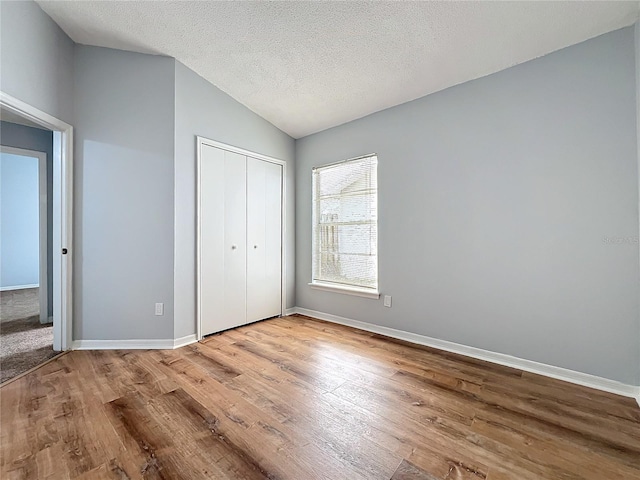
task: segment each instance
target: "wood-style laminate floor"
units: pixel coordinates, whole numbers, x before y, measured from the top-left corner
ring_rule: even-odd
[[[380,336],[298,316],[265,321],[210,337],[205,342],[171,351],[74,351],[1,388],[1,478],[150,479],[329,479],[336,480],[387,479],[490,479],[640,479],[640,410],[635,401],[476,360],[391,340]]]

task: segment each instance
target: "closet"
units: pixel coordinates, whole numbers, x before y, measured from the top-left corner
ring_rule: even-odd
[[[199,138],[199,182],[198,301],[201,337],[202,336],[282,314],[282,214],[283,168],[281,161],[253,157],[247,152],[237,149],[214,146]]]

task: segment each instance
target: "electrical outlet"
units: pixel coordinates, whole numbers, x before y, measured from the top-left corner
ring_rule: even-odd
[[[155,306],[155,314],[156,316],[160,316],[164,315],[164,304],[162,303],[156,303]]]
[[[391,308],[392,297],[389,295],[385,295],[384,298],[384,306],[387,307]]]

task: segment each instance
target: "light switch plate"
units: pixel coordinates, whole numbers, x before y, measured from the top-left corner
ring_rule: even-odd
[[[384,298],[384,306],[389,308],[391,307],[392,297],[389,295],[385,295]]]

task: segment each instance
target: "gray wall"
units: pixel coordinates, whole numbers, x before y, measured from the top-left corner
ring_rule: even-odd
[[[636,77],[636,107],[637,121],[636,125],[637,147],[637,161],[640,169],[640,20],[635,25],[635,49],[636,57],[635,55]],[[640,325],[639,325],[637,337],[640,345]],[[638,186],[640,192],[640,176]],[[640,235],[639,238],[639,248],[640,246]],[[640,369],[640,360],[638,368]],[[639,230],[638,234],[640,234]],[[639,212],[640,214],[640,207]]]
[[[73,54],[74,44],[50,17],[46,15],[34,1],[15,2],[3,0],[0,4],[0,56],[2,64],[0,70],[0,90],[70,124],[72,113],[73,95],[72,91],[73,73]]]
[[[45,152],[47,159],[47,233],[48,263],[47,267],[48,281],[48,315],[53,316],[53,257],[52,253],[53,225],[53,132],[21,125],[0,121],[0,144],[11,147],[31,150]]]
[[[472,81],[296,141],[297,176],[296,181],[297,306],[303,307],[558,366],[636,385],[640,384],[639,292],[638,209],[634,34],[631,26],[478,80]],[[393,307],[387,310],[380,301],[313,290],[306,285],[311,279],[311,167],[372,152],[379,154],[379,276],[381,293],[393,295]]]
[[[174,59],[78,45],[75,57],[75,107],[73,121],[75,126],[74,215],[74,339],[173,339],[173,221],[174,199]],[[164,302],[165,316],[154,316],[154,302]]]
[[[175,80],[175,106],[176,110],[175,133],[175,338],[195,333],[195,306],[196,296],[195,285],[196,271],[195,267],[196,225],[196,134],[221,142],[287,161],[287,175],[286,184],[288,208],[287,212],[288,254],[286,259],[288,283],[287,288],[287,305],[292,308],[295,304],[295,232],[294,228],[295,212],[295,185],[294,140],[271,124],[230,97],[180,63],[176,61]]]
[[[39,211],[39,158],[0,152],[0,287],[17,287],[39,284],[40,263],[39,258],[40,254],[39,241],[40,232]]]

